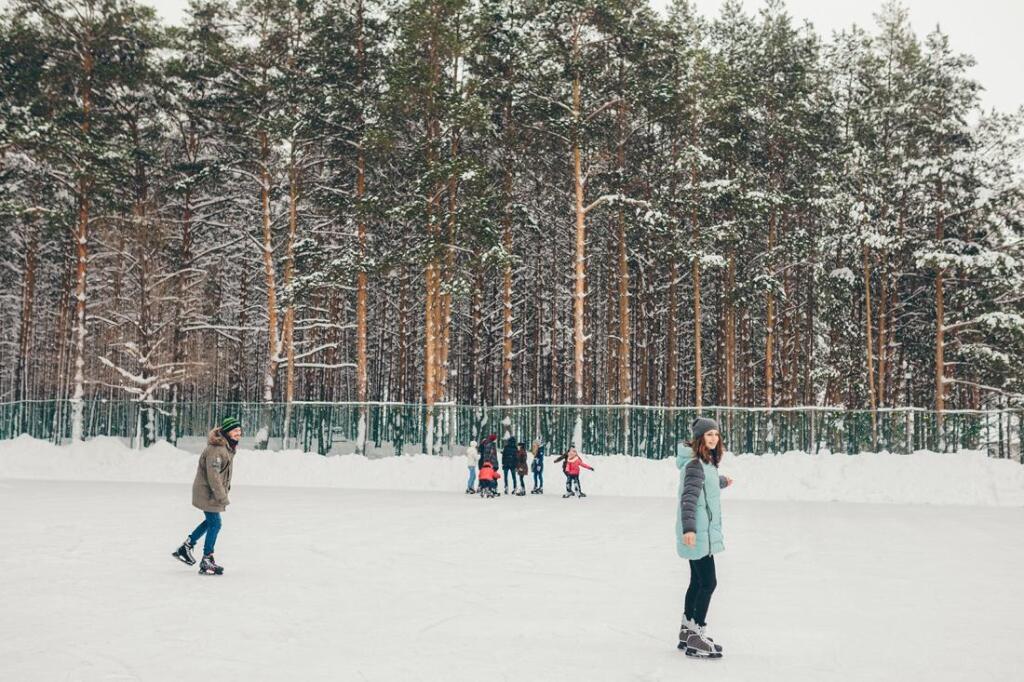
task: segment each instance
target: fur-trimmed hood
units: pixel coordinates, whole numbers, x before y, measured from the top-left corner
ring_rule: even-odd
[[[227,447],[227,440],[221,431],[219,427],[215,427],[209,432],[208,439],[208,445],[215,446]]]

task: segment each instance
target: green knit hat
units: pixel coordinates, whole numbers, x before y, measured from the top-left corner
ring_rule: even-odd
[[[238,418],[231,416],[223,418],[220,427],[221,433],[226,434],[236,428],[240,428],[241,424]]]

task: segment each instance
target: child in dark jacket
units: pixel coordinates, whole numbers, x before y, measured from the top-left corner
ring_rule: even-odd
[[[535,441],[533,450],[534,458],[531,465],[533,476],[534,487],[530,494],[543,494],[543,468],[544,464],[543,460],[545,452],[545,446],[538,441]]]

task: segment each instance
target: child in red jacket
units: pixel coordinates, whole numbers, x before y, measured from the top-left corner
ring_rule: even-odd
[[[497,482],[500,478],[501,474],[495,470],[490,461],[485,460],[481,466],[478,476],[481,497],[497,497]]]
[[[586,497],[581,489],[579,476],[581,468],[585,468],[592,471],[595,469],[583,461],[574,447],[570,447],[568,452],[555,460],[555,462],[564,461],[563,466],[563,470],[566,476],[566,492],[562,498],[567,498],[576,495],[581,498]]]

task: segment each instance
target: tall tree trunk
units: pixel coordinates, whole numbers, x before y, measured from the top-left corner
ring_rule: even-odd
[[[564,357],[563,350],[563,335],[559,333],[560,325],[563,318],[560,310],[558,292],[558,285],[553,278],[548,278],[548,295],[550,322],[548,326],[550,375],[550,389],[549,398],[550,402],[555,404],[564,402],[562,365],[559,360]],[[559,262],[557,248],[557,243],[552,232],[548,251],[550,259],[548,267],[550,272],[558,272]]]
[[[797,373],[796,369],[798,365],[795,360],[795,336],[793,320],[794,313],[791,268],[785,268],[783,278],[783,298],[785,305],[782,311],[781,322],[782,330],[780,346],[779,382],[782,388],[782,406],[792,407],[794,403],[795,388]]]
[[[604,270],[603,284],[606,297],[604,315],[604,323],[605,335],[603,373],[599,372],[600,363],[595,362],[593,373],[598,390],[603,397],[598,401],[595,397],[594,402],[610,405],[618,403],[618,372],[619,368],[617,360],[619,351],[618,310],[617,265],[617,246],[614,233],[607,247],[608,262]],[[599,344],[593,344],[591,350],[596,354],[600,349]],[[590,394],[585,391],[585,396]],[[603,379],[603,385],[599,382]]]
[[[677,318],[678,314],[678,281],[679,275],[677,259],[674,253],[670,258],[670,275],[668,291],[667,313],[665,322],[666,338],[665,373],[665,406],[674,407],[678,404],[678,380],[677,376],[678,366]],[[677,164],[679,159],[677,135],[672,135],[671,154],[673,165]],[[676,173],[669,174],[670,182],[670,196],[676,196]],[[677,221],[678,217],[674,215],[673,220]]]
[[[30,395],[29,386],[29,366],[34,308],[38,240],[35,222],[39,221],[38,214],[34,214],[26,225],[24,267],[22,274],[21,311],[18,339],[19,352],[16,361],[14,381],[14,402],[28,399]],[[23,432],[26,428],[24,421],[19,427]]]
[[[435,420],[434,405],[437,399],[439,334],[440,328],[439,312],[441,304],[440,279],[440,265],[437,254],[440,234],[439,215],[439,199],[442,189],[439,185],[430,189],[425,208],[429,255],[425,275],[424,401],[426,405],[425,440],[425,454],[434,454],[434,440]],[[428,53],[428,66],[430,74],[429,90],[425,108],[425,141],[427,174],[431,176],[438,163],[438,145],[440,138],[440,123],[435,107],[435,94],[440,83],[440,57],[438,53],[438,37],[432,33],[429,38]]]
[[[575,250],[574,273],[574,385],[576,406],[582,404],[584,391],[584,345],[585,341],[584,312],[586,283],[585,254],[586,234],[584,204],[584,193],[580,141],[581,105],[580,80],[578,75],[573,81],[572,88],[573,98],[572,111],[574,128],[572,145],[575,207]],[[578,413],[574,430],[573,443],[578,449],[582,449],[582,415]]]
[[[397,366],[395,399],[401,402],[405,402],[407,395],[407,375],[409,335],[402,332],[408,328],[408,299],[406,281],[404,269],[400,269],[398,285],[399,289],[398,306],[399,325]]]
[[[805,310],[805,346],[803,362],[804,366],[804,382],[801,400],[802,404],[810,406],[816,404],[816,399],[813,381],[815,373],[815,332],[814,328],[816,303],[815,296],[815,288],[811,286],[808,293]],[[812,281],[813,273],[812,268],[808,268],[807,281]]]
[[[512,176],[511,169],[506,168],[504,186],[504,207],[502,221],[502,241],[506,259],[503,269],[502,300],[502,315],[503,325],[502,348],[502,404],[508,405],[512,404],[513,346],[512,288],[512,274],[510,258],[513,246],[512,219],[510,211],[510,204],[512,200]]]
[[[618,363],[617,367],[618,381],[618,403],[627,405],[632,402],[630,373],[631,367],[630,309],[629,298],[630,277],[626,238],[626,228],[624,212],[619,208],[616,218],[617,229],[618,311]],[[618,140],[617,149],[617,164],[620,180],[624,181],[625,173],[626,108],[624,103],[620,103],[617,109]]]
[[[248,323],[247,304],[249,285],[247,270],[243,268],[240,272],[239,281],[238,305],[239,314],[238,323],[240,328],[237,347],[235,354],[234,379],[233,386],[229,386],[228,394],[233,402],[239,402],[250,399],[248,394],[245,369],[247,353],[245,329]]]
[[[292,433],[291,426],[295,388],[295,345],[294,340],[295,314],[295,295],[293,290],[295,261],[295,247],[298,225],[298,211],[297,207],[300,196],[299,173],[294,156],[290,160],[288,172],[289,178],[289,229],[285,256],[283,286],[287,301],[283,326],[283,342],[287,361],[285,398],[284,447],[289,447]]]
[[[638,401],[642,404],[655,404],[657,399],[653,397],[652,385],[657,381],[651,377],[649,340],[655,332],[654,321],[650,313],[650,303],[652,296],[649,284],[648,274],[642,265],[638,269],[638,276],[634,289],[637,293],[636,315],[634,315],[632,334],[636,351],[633,355],[634,363],[637,368],[637,376],[633,402]]]
[[[866,350],[867,374],[872,425],[872,447],[877,448],[877,407],[874,374],[872,328],[871,277],[869,256],[867,247],[865,244],[862,251],[864,284],[865,288],[865,310]]]
[[[263,381],[263,394],[262,399],[264,404],[261,427],[256,438],[256,449],[267,449],[271,424],[271,406],[277,370],[280,359],[281,342],[278,326],[278,311],[275,270],[274,266],[271,213],[270,208],[271,180],[269,167],[270,159],[270,151],[268,133],[262,130],[257,134],[260,147],[260,186],[262,238],[262,256],[266,289],[267,330],[268,334],[268,355]]]
[[[186,190],[183,199],[181,226],[181,244],[178,256],[178,272],[175,283],[175,291],[178,304],[173,307],[172,360],[179,367],[185,360],[186,334],[182,328],[187,312],[187,283],[190,276],[188,272],[192,267],[192,199],[191,190]],[[171,387],[171,417],[167,435],[169,443],[176,444],[179,428],[179,404],[182,398],[182,382],[176,379]]]
[[[727,268],[725,332],[726,338],[726,367],[725,392],[725,402],[728,407],[733,407],[735,403],[736,365],[736,318],[735,291],[735,249],[731,247],[728,256]]]
[[[366,270],[367,240],[364,203],[366,190],[366,157],[364,143],[360,140],[357,149],[356,179],[357,231],[359,262],[357,277],[356,314],[356,365],[357,401],[361,404],[359,408],[359,428],[355,450],[360,454],[365,454],[367,423],[367,330],[367,274]],[[366,69],[364,25],[364,0],[356,0],[356,33],[357,87],[361,97],[365,95]],[[361,134],[364,123],[360,108],[358,123]]]
[[[133,207],[133,230],[136,234],[138,286],[139,321],[137,329],[137,340],[139,352],[139,373],[146,385],[154,376],[151,354],[153,347],[152,306],[150,285],[150,260],[152,251],[150,244],[152,227],[148,220],[148,183],[145,164],[141,155],[136,155],[135,166],[135,199]],[[140,407],[141,428],[137,444],[146,447],[155,442],[157,436],[154,411],[151,402],[154,397],[146,386],[143,391]],[[134,147],[140,150],[141,144],[137,119],[132,119],[131,130]]]
[[[57,369],[55,381],[50,387],[55,395],[65,395],[70,386],[70,360],[73,343],[73,311],[71,307],[72,287],[76,272],[76,246],[69,244],[70,248],[66,251],[61,283],[58,320],[53,335],[53,364]],[[55,442],[60,442],[64,437],[65,405],[60,401],[55,409],[52,427]]]
[[[695,389],[695,407],[700,411],[703,403],[702,329],[701,292],[700,243],[700,230],[698,222],[698,174],[695,162],[690,168],[691,202],[690,220],[692,233],[693,252],[692,271],[693,293],[694,339],[694,351],[695,367],[694,371]],[[692,137],[695,144],[696,138],[696,129],[694,128]]]
[[[83,174],[78,181],[78,215],[75,225],[74,240],[76,248],[76,256],[74,344],[74,374],[72,400],[72,441],[79,442],[84,438],[84,356],[86,332],[86,310],[89,221],[90,217],[92,182],[89,174]],[[91,130],[92,84],[94,59],[91,51],[87,45],[82,54],[82,80],[80,87],[82,106],[82,120],[80,127],[83,137],[89,139]]]
[[[677,369],[678,361],[676,321],[678,313],[678,265],[675,258],[671,257],[669,279],[667,312],[665,324],[666,334],[665,381],[665,404],[669,407],[674,407],[678,404],[677,395]]]
[[[877,353],[878,361],[878,368],[876,389],[878,406],[883,408],[886,404],[885,398],[886,392],[886,372],[887,368],[886,357],[887,346],[886,325],[888,298],[889,294],[888,279],[888,267],[884,267],[880,272],[881,289],[879,297]]]
[[[766,329],[765,352],[765,406],[771,408],[774,404],[774,366],[775,314],[775,301],[774,292],[770,290],[766,298]],[[772,263],[776,234],[776,212],[773,208],[769,218],[768,249],[767,257]]]
[[[935,354],[935,405],[939,440],[938,444],[940,449],[945,449],[943,414],[946,400],[945,363],[944,359],[945,347],[944,309],[944,271],[940,266],[935,277],[935,299],[936,321]],[[944,215],[940,207],[936,228],[936,236],[937,246],[941,247],[944,236]],[[939,199],[940,205],[944,200],[943,183],[939,182]]]
[[[471,312],[472,323],[470,344],[471,348],[469,380],[469,391],[470,405],[482,405],[481,384],[481,346],[480,342],[483,326],[482,299],[484,280],[480,264],[474,269],[474,286],[472,295]]]

